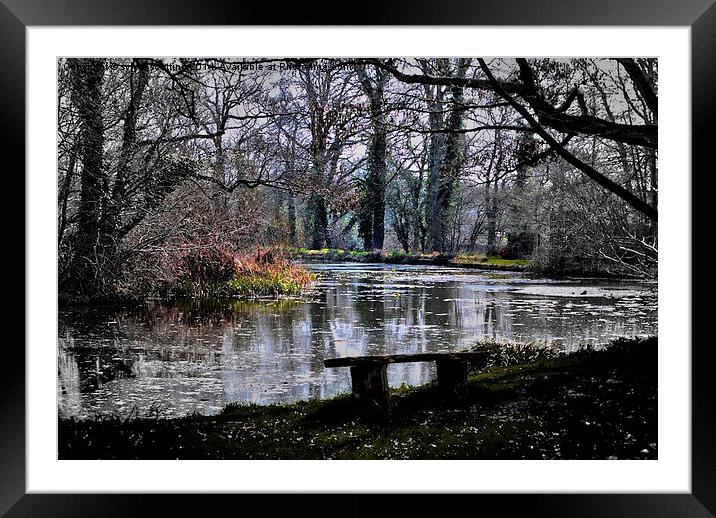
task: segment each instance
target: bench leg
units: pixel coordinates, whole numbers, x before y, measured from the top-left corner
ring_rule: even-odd
[[[379,365],[364,365],[351,367],[352,391],[354,399],[369,413],[384,416],[390,416],[391,408],[387,378],[387,364],[381,364]]]
[[[464,398],[467,394],[467,382],[468,362],[460,360],[447,359],[445,360],[437,360],[437,378],[439,391],[446,397],[453,399]]]

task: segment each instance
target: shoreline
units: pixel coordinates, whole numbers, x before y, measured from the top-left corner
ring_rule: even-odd
[[[542,271],[535,269],[530,259],[503,259],[496,256],[485,256],[478,261],[466,259],[467,256],[415,254],[407,254],[400,252],[374,252],[333,249],[310,250],[304,249],[289,249],[288,254],[293,260],[297,260],[305,264],[342,263],[354,262],[360,264],[388,264],[420,266],[434,266],[451,267],[459,269],[469,269],[523,273],[531,276],[557,280],[572,279],[582,279],[620,281],[650,281],[642,277],[620,275],[604,271],[568,270],[557,272],[548,270]]]
[[[359,414],[349,393],[329,399],[304,401],[282,405],[228,405],[220,415],[166,419],[159,417],[109,418],[89,420],[59,418],[59,459],[97,458],[271,459],[488,458],[657,458],[656,383],[657,337],[619,340],[603,351],[586,350],[507,366],[494,366],[470,374],[468,398],[458,402],[444,402],[433,383],[424,386],[390,388],[395,410],[389,421],[377,421]]]
[[[293,257],[294,261],[304,265],[323,264],[353,263],[363,265],[380,264],[437,266],[462,270],[477,270],[489,272],[521,273],[535,279],[568,281],[572,280],[577,281],[583,280],[612,282],[617,283],[643,283],[656,285],[657,281],[648,279],[601,276],[595,275],[550,275],[530,270],[525,266],[517,268],[513,266],[481,263],[427,262],[418,259],[403,261],[389,259],[372,261],[363,261],[348,257],[341,259],[324,259],[313,256]],[[247,295],[238,297],[196,296],[164,296],[157,294],[141,295],[99,295],[89,296],[64,293],[58,293],[58,309],[64,309],[89,305],[108,306],[140,306],[151,302],[168,303],[203,302],[209,303],[245,301],[249,302],[287,300],[299,300],[306,294],[297,294],[270,296],[263,295],[251,296]],[[305,291],[310,292],[311,287]]]

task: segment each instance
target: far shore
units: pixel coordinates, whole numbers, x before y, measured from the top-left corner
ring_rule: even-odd
[[[437,266],[494,271],[515,272],[529,274],[538,277],[563,279],[568,278],[582,278],[616,280],[639,280],[639,277],[626,277],[622,274],[615,274],[603,268],[587,269],[580,267],[566,268],[560,271],[552,269],[542,269],[531,260],[526,258],[519,258],[515,259],[479,253],[466,253],[454,255],[418,253],[348,250],[328,248],[315,250],[311,249],[299,248],[297,249],[288,249],[288,253],[293,259],[308,263],[354,262],[367,264],[372,263]]]

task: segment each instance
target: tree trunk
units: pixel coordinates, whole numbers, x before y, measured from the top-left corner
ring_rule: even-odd
[[[289,244],[293,247],[296,243],[296,217],[295,202],[295,198],[292,192],[288,192],[288,220]]]
[[[358,232],[363,241],[363,250],[371,250],[373,245],[373,233],[372,216],[373,218],[372,202],[368,188],[364,185],[360,194],[358,213]]]
[[[413,235],[412,250],[413,252],[424,251],[423,222],[421,217],[420,204],[421,194],[423,182],[422,168],[414,186],[412,201]]]
[[[527,165],[523,162],[517,169],[510,207],[510,231],[508,235],[507,258],[514,259],[527,257],[533,255],[536,238],[526,221],[527,215],[523,201],[527,184]],[[532,159],[536,152],[536,144],[531,134],[525,133],[522,137],[519,150],[521,155],[527,159]]]
[[[62,243],[67,225],[67,212],[70,190],[75,173],[79,144],[78,137],[75,137],[75,141],[70,151],[67,170],[62,182],[58,196],[60,208],[59,216],[58,237],[58,248]]]
[[[326,119],[325,108],[327,91],[321,90],[319,95],[314,85],[311,72],[305,69],[302,73],[304,79],[303,83],[308,98],[311,138],[309,149],[309,154],[311,161],[311,168],[309,174],[313,182],[313,191],[308,200],[310,245],[312,249],[321,249],[329,243],[328,234],[328,217],[327,206],[325,198],[329,181],[327,177],[329,159],[327,146],[330,124]]]
[[[313,194],[309,199],[309,210],[311,217],[311,249],[320,249],[327,245],[328,241],[327,230],[328,222],[327,211],[325,201],[320,194]]]
[[[146,62],[139,60],[135,60],[132,65],[132,69],[130,73],[130,85],[129,102],[124,117],[122,140],[119,162],[110,200],[103,218],[102,231],[107,242],[108,254],[112,248],[112,255],[116,252],[117,242],[119,238],[121,212],[125,203],[126,185],[132,173],[132,162],[136,149],[137,122],[142,99],[149,80],[149,68]]]
[[[384,241],[386,179],[387,163],[387,128],[385,123],[384,106],[384,90],[388,77],[388,73],[376,68],[374,77],[369,77],[366,67],[357,67],[356,71],[363,90],[370,102],[370,111],[371,135],[368,152],[368,170],[365,183],[360,217],[362,221],[359,226],[364,242],[364,249],[382,250]]]
[[[497,180],[495,177],[494,182],[494,192],[491,191],[492,188],[488,179],[485,186],[486,222],[487,236],[487,255],[493,255],[497,253],[496,231],[497,223],[497,204],[496,200],[497,186]]]
[[[79,293],[93,293],[99,288],[98,281],[100,264],[103,260],[99,241],[100,221],[106,180],[103,163],[104,130],[102,116],[102,87],[105,64],[103,59],[78,59],[69,61],[69,67],[72,78],[72,99],[77,108],[80,121],[79,155],[82,166],[80,177],[80,196],[78,213],[77,238],[74,263],[75,269],[72,278]]]
[[[445,138],[444,151],[444,156],[438,168],[437,189],[433,211],[433,250],[443,253],[452,251],[452,246],[449,237],[452,233],[451,216],[451,206],[453,199],[453,195],[462,165],[464,154],[464,138],[461,132],[465,110],[464,103],[464,88],[460,86],[453,86],[450,88],[451,94],[451,105],[447,128],[448,132]],[[464,77],[468,61],[460,59],[457,64],[457,78]]]
[[[657,161],[657,154],[656,150],[650,150],[649,155],[650,184],[650,200],[651,204],[654,208],[658,208],[658,184]]]
[[[386,169],[387,137],[383,123],[379,121],[374,129],[375,133],[373,139],[371,154],[372,170],[371,192],[373,197],[372,209],[372,229],[373,249],[380,250],[383,248],[384,238],[385,204],[385,189]]]
[[[429,103],[430,112],[429,119],[430,130],[432,131],[430,138],[428,163],[429,175],[428,179],[429,199],[429,234],[430,246],[432,250],[440,250],[442,241],[440,233],[440,222],[442,217],[438,200],[438,192],[440,185],[440,165],[443,155],[444,136],[438,132],[443,129],[442,100],[442,90],[438,86],[433,97],[433,101]]]
[[[228,198],[225,190],[220,187],[226,180],[225,157],[222,136],[220,135],[213,139],[215,150],[214,177],[219,183],[213,190],[213,207],[215,216],[219,219],[223,219],[228,214]]]

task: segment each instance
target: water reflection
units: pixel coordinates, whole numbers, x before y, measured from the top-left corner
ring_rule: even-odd
[[[152,303],[141,308],[121,309],[88,308],[60,313],[58,360],[58,388],[60,413],[80,417],[160,411],[167,416],[216,413],[228,402],[274,403],[328,397],[351,389],[348,369],[323,369],[324,358],[347,355],[448,350],[468,347],[480,338],[550,341],[569,349],[585,343],[603,343],[615,337],[657,333],[657,301],[654,286],[534,280],[515,274],[489,274],[434,267],[341,264],[313,266],[322,279],[307,300],[172,305]],[[389,366],[389,384],[424,384],[432,375],[433,364],[416,363]]]

